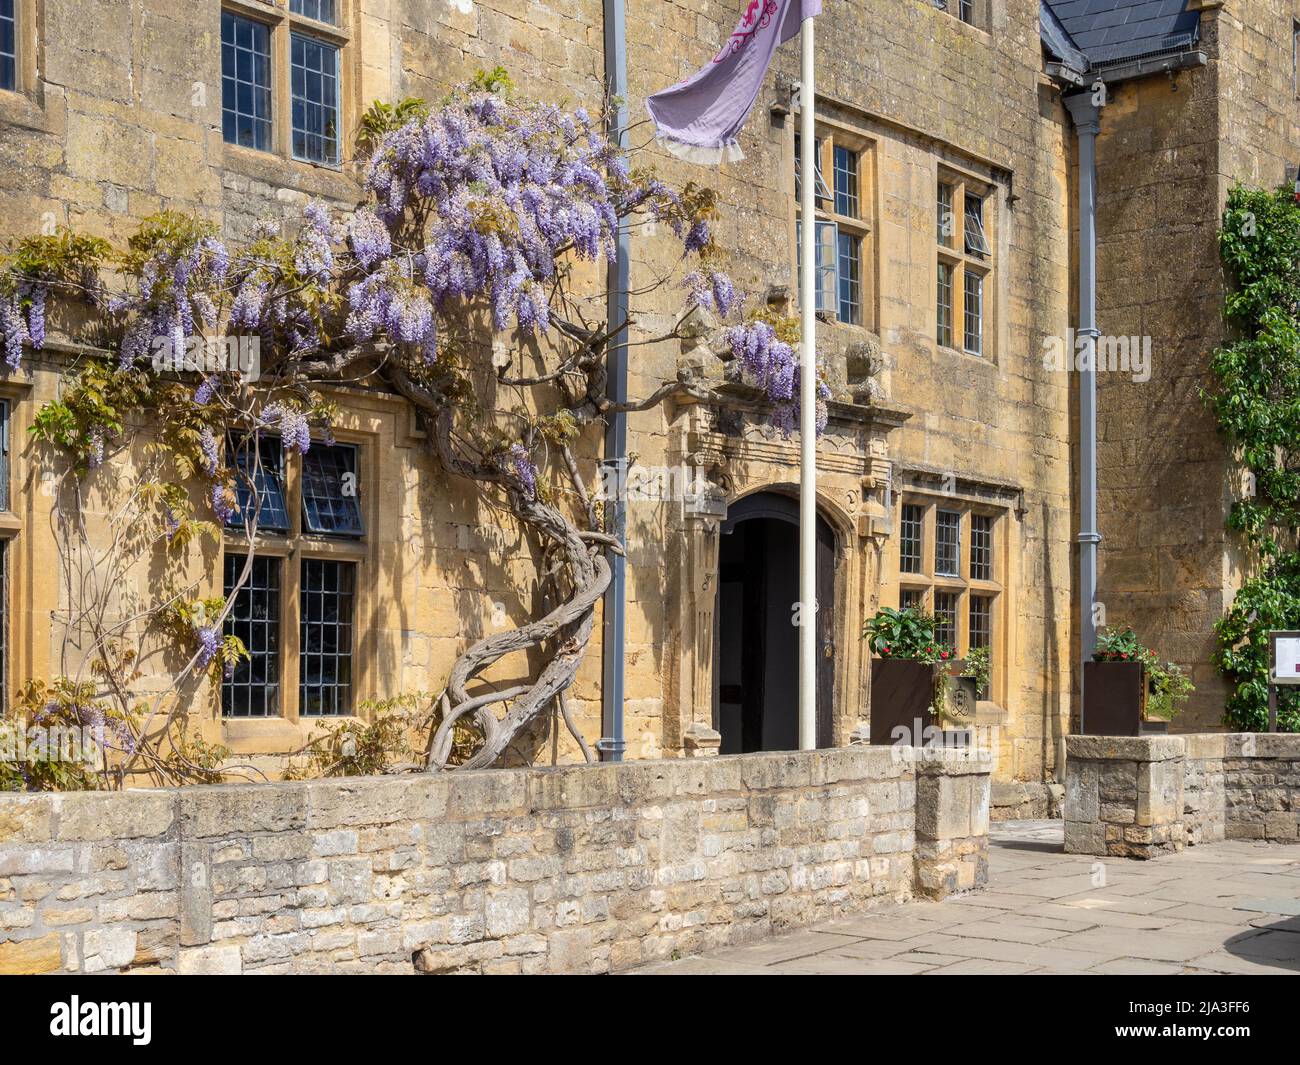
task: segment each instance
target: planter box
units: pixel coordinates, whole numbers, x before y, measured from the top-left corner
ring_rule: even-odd
[[[870,714],[870,743],[874,745],[892,745],[899,742],[894,730],[900,727],[906,728],[912,739],[912,745],[921,745],[926,730],[937,723],[930,708],[933,700],[934,666],[909,660],[876,658],[872,662]]]
[[[1144,666],[1141,662],[1091,661],[1084,663],[1084,712],[1081,732],[1086,735],[1117,736],[1137,736],[1141,734],[1147,695],[1147,680]]]

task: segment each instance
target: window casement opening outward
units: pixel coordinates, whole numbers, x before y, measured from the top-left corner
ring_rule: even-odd
[[[846,324],[867,325],[864,316],[866,243],[870,230],[862,209],[867,199],[864,187],[865,154],[862,146],[839,132],[827,130],[815,141],[815,261],[816,311]],[[802,143],[800,134],[794,135],[794,169],[796,290],[801,273],[802,251],[801,233]]]
[[[915,497],[901,502],[898,529],[898,604],[901,609],[911,608],[934,616],[936,641],[951,647],[963,659],[975,648],[988,647],[991,651],[995,677],[1000,671],[998,646],[994,637],[999,601],[1004,592],[999,554],[996,549],[1001,513],[956,500]],[[979,697],[991,698],[989,689],[983,690]]]
[[[343,716],[355,713],[355,631],[361,560],[346,545],[359,543],[366,535],[360,488],[360,449],[356,444],[315,442],[290,471],[278,436],[227,440],[237,478],[237,507],[226,527],[235,533],[245,531],[245,513],[256,506],[258,546],[250,566],[247,549],[232,544],[224,560],[224,595],[234,600],[225,631],[242,639],[249,656],[223,681],[221,699],[224,718],[262,718],[292,716],[283,696],[292,693],[298,717]],[[296,635],[296,646],[285,641],[289,633]],[[248,578],[235,590],[247,566]]]
[[[988,188],[963,178],[940,173],[936,197],[936,231],[937,253],[935,338],[941,347],[961,350],[971,355],[983,357],[991,354],[990,304],[991,280],[994,267],[993,243],[989,229],[990,215],[995,199]]]
[[[264,13],[233,6],[222,10],[222,108],[223,138],[227,143],[260,151],[288,154],[292,159],[329,167],[338,167],[342,160],[342,56],[348,42],[336,0],[290,0],[287,14]]]

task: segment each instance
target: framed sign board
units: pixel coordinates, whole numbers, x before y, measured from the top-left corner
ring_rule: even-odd
[[[1300,631],[1274,631],[1269,633],[1270,647],[1270,683],[1277,685],[1300,685]]]
[[[1270,631],[1269,639],[1268,732],[1275,732],[1277,728],[1277,687],[1300,685],[1300,631]]]

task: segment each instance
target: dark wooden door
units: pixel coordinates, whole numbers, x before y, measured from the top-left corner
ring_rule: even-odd
[[[798,629],[792,624],[798,591],[798,504],[793,498],[762,492],[734,504],[723,527],[720,547],[715,662],[715,719],[722,734],[722,753],[791,749],[798,746]],[[817,523],[816,614],[812,621],[817,662],[816,688],[817,700],[816,741],[820,748],[834,744],[834,680],[837,654],[836,569],[835,537],[832,528],[819,515]]]
[[[816,573],[817,614],[816,619],[818,666],[817,675],[817,746],[823,748],[834,746],[833,712],[834,708],[834,678],[836,659],[835,565],[836,561],[834,535],[828,524],[819,518],[817,526]]]

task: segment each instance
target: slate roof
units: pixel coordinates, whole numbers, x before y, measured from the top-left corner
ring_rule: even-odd
[[[1187,0],[1042,0],[1042,35],[1051,52],[1070,63],[1074,58],[1069,52],[1076,50],[1086,56],[1090,70],[1148,56],[1187,50],[1199,37],[1199,13],[1187,10]],[[1061,41],[1061,30],[1067,39]]]

